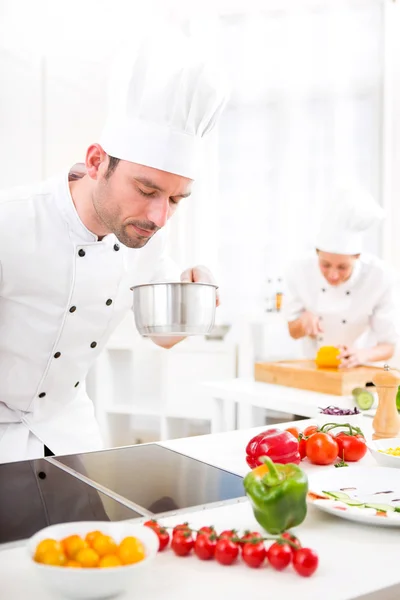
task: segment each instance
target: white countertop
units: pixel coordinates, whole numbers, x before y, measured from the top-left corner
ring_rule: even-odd
[[[310,579],[300,577],[289,568],[283,572],[277,572],[267,566],[260,569],[250,569],[241,562],[226,568],[213,561],[202,562],[194,556],[179,559],[170,550],[159,554],[147,579],[140,587],[124,595],[120,599],[137,598],[144,600],[204,600],[205,595],[241,600],[250,599],[280,598],[284,600],[294,597],[310,600],[350,600],[354,599],[375,600],[397,600],[400,596],[400,570],[397,563],[400,550],[399,529],[379,528],[353,523],[321,512],[311,505],[305,522],[296,530],[303,545],[313,547],[319,555],[320,567]],[[266,427],[177,440],[162,443],[167,447],[242,475],[248,471],[244,449],[250,438]],[[59,600],[55,593],[46,591],[33,568],[22,546],[0,552],[0,596],[7,600],[22,600],[38,596],[43,600]],[[187,514],[183,517],[194,527],[212,524],[218,529],[229,528],[261,530],[253,516],[250,505],[246,502]],[[309,473],[334,468],[313,466],[304,461],[301,466]],[[377,467],[372,457],[367,455],[359,464]],[[182,521],[182,516],[165,518],[166,525]],[[366,434],[371,427],[371,419],[366,419]]]
[[[319,412],[320,407],[334,405],[344,409],[354,408],[354,400],[351,395],[341,396],[294,388],[287,386],[266,383],[244,378],[237,378],[223,381],[207,382],[201,384],[203,388],[212,398],[219,398],[244,405],[248,404],[254,406],[271,410],[281,411],[289,414],[300,415],[311,418],[316,416]]]

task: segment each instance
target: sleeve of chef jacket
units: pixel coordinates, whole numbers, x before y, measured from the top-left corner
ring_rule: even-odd
[[[379,300],[372,313],[370,325],[378,344],[379,343],[388,343],[398,345],[400,338],[400,315],[399,311],[400,307],[400,282],[398,278],[392,279],[384,288]]]
[[[299,293],[298,284],[296,274],[297,270],[296,265],[292,265],[286,272],[286,285],[285,294],[283,302],[283,313],[288,323],[294,321],[300,317],[305,308],[304,303]]]

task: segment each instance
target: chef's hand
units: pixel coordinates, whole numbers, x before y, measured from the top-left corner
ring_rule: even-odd
[[[339,346],[340,353],[338,357],[341,361],[339,368],[343,369],[356,367],[366,363],[370,360],[369,357],[369,349],[362,349],[350,348],[346,346]]]
[[[200,265],[190,268],[186,269],[181,275],[181,282],[190,282],[209,283],[217,286],[215,279],[212,274],[210,270],[206,267]],[[216,306],[219,307],[220,303],[219,289],[217,287],[216,294]]]
[[[315,337],[319,334],[323,332],[319,318],[319,317],[308,311],[304,311],[299,320],[303,329],[305,336]]]

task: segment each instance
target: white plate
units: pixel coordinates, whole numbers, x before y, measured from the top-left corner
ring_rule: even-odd
[[[389,448],[393,448],[400,447],[400,438],[390,438],[386,439],[376,440],[370,442],[367,444],[370,452],[378,463],[379,464],[385,467],[400,468],[400,456],[395,456],[379,452],[379,450],[385,450]]]
[[[319,496],[324,496],[324,491],[335,492],[344,492],[351,498],[365,503],[382,504],[390,505],[394,507],[400,507],[400,472],[386,467],[375,468],[371,467],[354,467],[350,466],[339,468],[334,470],[330,469],[309,477],[309,493]],[[379,526],[400,527],[400,513],[388,511],[384,517],[373,508],[365,508],[351,507],[340,501],[331,499],[316,499],[309,496],[309,502],[321,510],[348,520]]]

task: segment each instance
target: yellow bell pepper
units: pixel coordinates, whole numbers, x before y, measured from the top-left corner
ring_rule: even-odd
[[[338,358],[340,352],[338,348],[331,346],[323,346],[318,350],[317,355],[315,361],[318,368],[336,368],[340,365],[340,361]]]

